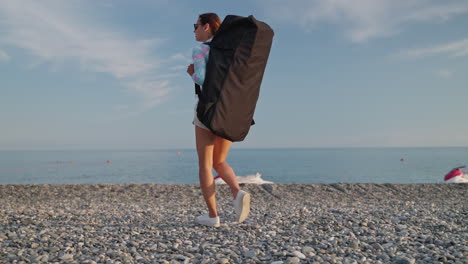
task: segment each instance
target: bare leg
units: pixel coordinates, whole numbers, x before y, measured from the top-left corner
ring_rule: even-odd
[[[196,144],[199,162],[199,177],[201,190],[208,208],[210,218],[218,216],[216,206],[215,189],[215,185],[213,176],[212,172],[213,164],[213,153],[215,142],[216,136],[209,131],[201,128],[195,125]]]
[[[231,141],[224,139],[220,137],[216,137],[216,140],[214,148],[213,160],[214,168],[217,172],[220,177],[228,184],[231,189],[232,194],[234,199],[236,198],[237,194],[240,189],[235,173],[226,161],[227,156],[232,143]]]

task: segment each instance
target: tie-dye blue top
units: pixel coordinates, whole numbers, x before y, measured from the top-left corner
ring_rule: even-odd
[[[210,46],[203,43],[202,43],[194,48],[193,49],[192,56],[194,67],[194,73],[192,76],[193,81],[201,86],[202,86],[204,82],[206,70],[206,62],[207,64],[209,54]],[[211,40],[211,39],[207,41],[205,42],[210,42]]]

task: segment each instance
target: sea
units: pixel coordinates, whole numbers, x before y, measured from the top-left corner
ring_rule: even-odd
[[[231,149],[227,160],[238,176],[260,175],[261,180],[285,184],[312,183],[441,183],[445,174],[453,168],[468,164],[468,147],[423,147],[419,148],[319,148]],[[136,183],[173,184],[198,184],[198,167],[196,149],[166,149],[164,150],[83,150],[61,151],[0,151],[0,184],[89,184],[108,183],[113,184]]]

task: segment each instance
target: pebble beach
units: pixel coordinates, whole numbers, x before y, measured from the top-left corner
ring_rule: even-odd
[[[251,214],[244,223],[235,223],[230,189],[224,185],[217,186],[218,211],[221,219],[221,227],[216,228],[197,225],[194,221],[195,217],[207,211],[198,185],[144,184],[40,185],[0,185],[0,263],[246,263],[468,263],[468,184],[283,184],[243,185],[242,189],[252,194]]]

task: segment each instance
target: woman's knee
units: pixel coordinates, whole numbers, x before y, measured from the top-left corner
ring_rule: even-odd
[[[229,168],[229,165],[224,161],[220,162],[218,162],[213,166],[216,171],[218,172],[223,170],[224,169]]]

